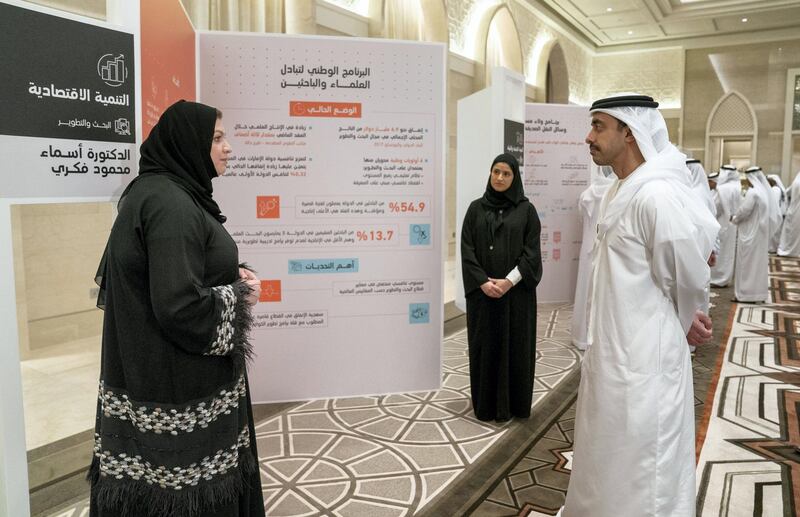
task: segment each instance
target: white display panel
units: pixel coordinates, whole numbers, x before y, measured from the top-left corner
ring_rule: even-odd
[[[394,41],[200,32],[199,37],[199,100],[223,110],[223,122],[234,151],[224,178],[216,181],[214,195],[228,219],[226,227],[239,246],[240,257],[256,270],[262,281],[262,301],[256,306],[253,339],[257,355],[249,375],[254,401],[277,401],[436,389],[440,384],[442,320],[442,254],[445,76],[445,46]]]
[[[536,207],[542,227],[541,238],[543,277],[537,289],[537,299],[541,302],[571,302],[574,298],[582,234],[582,225],[577,204],[580,193],[588,187],[591,158],[584,140],[590,128],[589,109],[579,106],[551,104],[526,104],[524,183],[525,194]]]

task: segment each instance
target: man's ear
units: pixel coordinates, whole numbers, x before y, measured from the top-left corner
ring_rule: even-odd
[[[625,133],[624,137],[626,142],[630,142],[635,141],[635,137],[633,136],[632,131],[629,126],[624,128]]]

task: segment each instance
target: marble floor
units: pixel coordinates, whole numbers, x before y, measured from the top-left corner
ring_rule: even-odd
[[[452,257],[445,261],[445,265],[444,276],[445,276],[443,297],[445,305],[455,299],[456,287],[456,283],[455,276],[456,272],[455,263],[455,259]]]
[[[382,396],[311,401],[257,425],[258,446],[262,461],[262,479],[268,515],[406,516],[416,513],[480,458],[489,449],[497,445],[514,421],[500,424],[477,421],[473,414],[470,399],[466,331],[461,331],[445,339],[442,390]],[[533,402],[533,408],[580,363],[580,353],[566,341],[552,341],[553,328],[569,323],[569,308],[550,304],[540,308],[539,341],[537,345],[537,371]]]
[[[100,338],[97,336],[60,345],[55,345],[33,353],[32,357],[21,362],[21,369],[27,450],[32,450],[90,429],[94,423],[100,360]]]

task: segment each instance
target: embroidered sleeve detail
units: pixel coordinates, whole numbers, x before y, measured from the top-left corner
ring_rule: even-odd
[[[245,373],[246,365],[252,354],[252,347],[249,341],[249,332],[252,326],[252,316],[251,307],[247,302],[246,298],[251,292],[250,287],[243,280],[238,280],[232,284],[210,288],[222,301],[223,306],[215,332],[215,336],[204,355],[228,356],[232,358],[235,371],[239,374]]]
[[[211,287],[211,289],[222,299],[224,307],[220,316],[220,320],[217,326],[214,341],[211,343],[209,351],[204,355],[227,355],[234,349],[234,327],[233,323],[236,317],[236,296],[232,285]]]
[[[150,485],[154,485],[164,489],[179,491],[185,488],[197,486],[202,481],[211,481],[217,476],[223,476],[230,470],[239,467],[240,449],[248,449],[250,445],[250,439],[249,428],[245,425],[239,434],[237,442],[226,449],[218,449],[213,456],[206,456],[201,461],[182,466],[173,466],[155,465],[145,460],[139,455],[132,456],[125,453],[114,454],[104,449],[100,435],[95,434],[94,455],[96,459],[100,477],[109,477],[119,480],[128,479],[136,481],[143,481]]]
[[[129,421],[139,431],[145,433],[151,432],[157,434],[168,433],[175,435],[182,433],[190,433],[198,427],[205,428],[222,415],[227,415],[239,407],[240,400],[246,395],[245,377],[241,375],[233,387],[220,390],[217,395],[205,401],[179,408],[147,405],[132,400],[121,390],[107,389],[101,380],[99,394],[100,413],[107,418],[116,418]]]

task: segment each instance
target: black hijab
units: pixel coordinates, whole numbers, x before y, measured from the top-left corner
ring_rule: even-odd
[[[213,188],[210,180],[218,175],[210,155],[217,115],[216,108],[198,103],[181,100],[166,109],[140,148],[139,176],[130,183],[122,193],[119,202],[120,206],[134,183],[141,178],[151,174],[161,174],[173,181],[190,194],[196,202],[221,223],[227,220],[212,197]],[[98,308],[105,309],[105,272],[107,261],[107,247],[102,257],[94,280],[100,288],[97,301]]]
[[[180,185],[208,212],[222,223],[226,220],[217,204],[212,197],[213,188],[211,180],[218,176],[210,155],[217,115],[216,108],[198,103],[181,100],[166,109],[140,148],[139,175],[152,174],[163,174]]]
[[[486,217],[487,227],[490,237],[491,242],[496,232],[503,225],[503,218],[498,212],[502,210],[514,207],[527,200],[524,194],[522,182],[519,171],[519,165],[515,157],[509,154],[504,153],[497,156],[492,163],[490,170],[490,174],[486,189],[480,203],[486,208]],[[503,192],[498,192],[492,187],[491,176],[491,171],[496,163],[505,163],[511,168],[513,175],[512,184]]]

